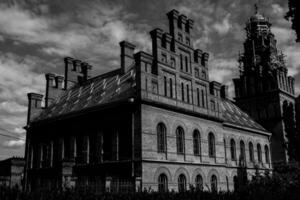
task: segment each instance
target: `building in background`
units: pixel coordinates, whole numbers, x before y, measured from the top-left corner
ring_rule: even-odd
[[[275,163],[280,162],[285,162],[289,161],[287,143],[289,134],[295,126],[295,102],[294,79],[292,76],[288,76],[288,70],[284,60],[284,55],[276,47],[276,40],[271,30],[271,24],[268,19],[256,11],[256,14],[250,18],[246,25],[246,40],[244,43],[244,54],[240,56],[240,77],[234,80],[236,96],[236,104],[245,111],[256,121],[266,129],[272,133],[271,142],[272,161]]]
[[[13,158],[10,158],[0,161],[0,186],[16,187],[22,188],[24,173],[24,169],[25,163],[24,158],[15,157],[11,157]]]
[[[232,190],[237,180],[237,172],[241,167],[247,169],[249,177],[257,171],[271,170],[270,147],[271,133],[256,122],[232,102],[228,97],[227,86],[209,80],[209,54],[193,47],[193,21],[177,11],[173,10],[167,14],[170,30],[166,32],[158,28],[151,31],[152,45],[152,53],[140,52],[134,53],[135,46],[125,41],[121,42],[121,68],[90,78],[91,66],[87,63],[71,58],[65,58],[65,73],[64,77],[50,73],[46,74],[46,84],[45,107],[40,106],[44,95],[31,93],[27,94],[29,101],[26,146],[26,162],[25,185],[28,190],[43,187],[47,188],[68,187],[88,187],[96,192],[105,190],[120,191],[140,190],[146,188],[162,191],[170,190],[181,191],[188,189],[190,183],[199,189]]]

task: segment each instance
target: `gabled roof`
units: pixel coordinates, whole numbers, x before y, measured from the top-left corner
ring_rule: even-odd
[[[129,97],[134,93],[135,79],[135,71],[136,70],[132,69],[124,74],[120,75],[120,73],[112,73],[107,76],[98,76],[89,80],[81,85],[78,84],[64,92],[54,103],[44,110],[42,111],[40,115],[32,121],[37,121],[46,119],[83,110],[92,107],[107,103],[118,101],[125,99]]]
[[[221,103],[222,110],[222,114],[224,121],[225,122],[233,125],[237,125],[243,127],[245,127],[262,131],[266,132],[266,130],[259,124],[252,119],[247,113],[243,111],[236,105],[231,101],[227,99],[222,99],[222,105]]]

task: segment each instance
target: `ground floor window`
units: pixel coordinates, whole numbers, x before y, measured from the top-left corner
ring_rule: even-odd
[[[161,174],[158,179],[158,191],[161,192],[167,192],[168,190],[168,180],[166,175],[165,174]]]
[[[211,178],[211,189],[213,192],[217,191],[217,177],[214,175],[212,175]]]
[[[202,190],[203,188],[203,180],[201,175],[199,174],[196,176],[195,183],[196,190]]]
[[[186,189],[186,178],[184,174],[180,174],[182,175],[179,175],[178,180],[178,191],[181,192],[185,191]]]

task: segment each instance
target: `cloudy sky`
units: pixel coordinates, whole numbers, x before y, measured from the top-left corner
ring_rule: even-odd
[[[242,46],[245,36],[244,32],[245,22],[254,12],[254,5],[258,0],[158,0],[127,0],[119,1],[109,0],[105,1],[97,0],[0,0],[0,134],[9,135],[20,139],[5,137],[0,135],[0,159],[15,155],[24,156],[24,140],[25,134],[23,128],[26,122],[27,104],[27,92],[34,92],[44,93],[45,83],[44,73],[51,72],[62,74],[63,70],[63,57],[70,56],[87,61],[94,66],[93,71],[94,75],[114,69],[119,67],[119,41],[126,39],[136,45],[138,50],[151,51],[149,31],[157,27],[167,30],[167,19],[165,13],[175,8],[194,20],[193,40],[194,47],[210,52],[210,78],[232,86],[231,78],[237,76],[237,58],[239,51],[243,51]],[[295,44],[295,34],[290,28],[290,24],[283,17],[287,10],[287,0],[264,0],[259,3],[260,12],[267,16],[273,24],[272,29],[278,41],[278,46],[286,55],[286,62],[289,69],[289,74],[296,77],[296,93],[300,94],[300,44]]]

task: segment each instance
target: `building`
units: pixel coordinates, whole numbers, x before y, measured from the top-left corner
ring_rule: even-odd
[[[23,158],[15,157],[11,157],[13,158],[10,158],[0,161],[0,186],[4,186],[13,187],[18,186],[16,187],[22,188],[23,177],[24,175],[24,170],[25,162]]]
[[[271,144],[272,161],[275,163],[280,162],[287,162],[289,157],[286,146],[287,136],[291,129],[295,128],[295,101],[294,78],[287,75],[288,70],[284,60],[284,55],[276,48],[276,40],[270,28],[272,23],[257,11],[256,14],[250,18],[246,25],[246,40],[244,43],[244,54],[240,56],[240,77],[234,80],[236,96],[236,104],[245,111],[256,121],[272,133]]]
[[[210,189],[233,190],[239,167],[246,167],[249,177],[257,170],[262,172],[271,169],[270,148],[271,133],[257,123],[228,98],[227,86],[209,80],[208,69],[209,54],[193,47],[193,20],[173,9],[167,15],[169,22],[169,33],[157,28],[150,32],[152,40],[152,55],[142,51],[134,54],[135,45],[125,41],[120,43],[121,53],[121,68],[90,78],[91,66],[87,63],[71,58],[65,58],[65,73],[64,77],[46,73],[46,84],[45,107],[40,106],[44,95],[31,93],[27,94],[29,99],[26,149],[26,189],[32,189],[39,187],[89,187],[97,192],[105,190],[118,191],[139,190],[145,188],[162,191],[167,190],[181,191],[187,189],[190,183],[198,188]]]

